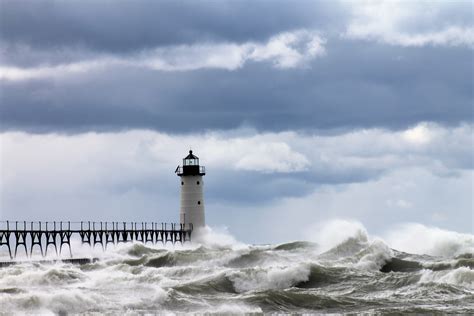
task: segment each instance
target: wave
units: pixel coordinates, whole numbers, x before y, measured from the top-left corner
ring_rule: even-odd
[[[454,266],[456,268],[462,267],[466,267],[472,269],[474,269],[474,259],[469,259],[461,258],[457,260]]]
[[[339,244],[328,250],[318,256],[323,259],[333,260],[345,258],[354,256],[361,251],[368,245],[366,240],[361,240],[360,238],[356,238],[350,237]]]
[[[52,288],[47,291],[34,291],[22,292],[18,295],[10,295],[5,298],[0,296],[0,306],[2,306],[2,311],[13,311],[26,313],[45,314],[43,315],[57,314],[78,313],[93,306],[96,307],[105,305],[101,301],[100,295],[94,294],[86,294],[80,289],[56,289]]]
[[[382,240],[377,240],[372,242],[369,246],[358,253],[355,257],[360,258],[355,267],[370,270],[378,270],[389,260],[393,257],[393,252]]]
[[[315,264],[298,264],[300,265],[290,267],[250,268],[225,271],[208,277],[204,277],[194,281],[172,287],[174,290],[191,295],[206,293],[206,295],[215,294],[230,293],[234,294],[257,293],[270,290],[307,289],[323,288],[332,285],[337,285],[343,283],[358,282],[363,276],[349,272],[348,268],[336,267],[327,267]]]
[[[373,242],[369,242],[363,235],[356,237],[351,237],[327,251],[319,255],[318,258],[322,260],[338,262],[338,264],[349,265],[359,269],[372,270],[380,270],[390,259],[394,257],[394,251],[387,246],[382,240],[374,240]]]
[[[451,270],[463,267],[474,269],[474,258],[472,258],[472,254],[464,254],[460,256],[457,256],[454,260],[442,261],[438,261],[431,257],[428,258],[425,256],[419,258],[424,260],[414,261],[416,260],[408,260],[396,257],[393,257],[386,261],[386,263],[381,267],[380,272],[413,272],[423,270],[441,271],[446,270]]]
[[[189,294],[208,293],[208,294],[217,293],[238,293],[234,286],[233,282],[229,279],[225,273],[219,273],[219,274],[207,277],[183,284],[174,287],[174,290]]]
[[[411,254],[428,255],[432,256],[453,257],[458,255],[474,253],[474,234],[459,233],[435,227],[430,227],[416,223],[405,223],[393,227],[383,234],[381,239],[391,248]],[[337,256],[348,256],[354,254],[356,246],[363,247],[368,242],[372,241],[374,237],[369,235],[363,224],[355,220],[341,219],[334,219],[308,226],[310,227],[304,231],[308,240],[316,242],[319,246],[319,251],[322,253],[334,254]]]
[[[295,241],[293,242],[285,243],[278,245],[273,248],[275,250],[284,250],[288,251],[297,250],[307,249],[312,250],[318,248],[318,244],[313,242],[305,241]]]
[[[0,289],[0,294],[16,294],[25,292],[25,291],[19,288],[15,288],[13,287],[11,288],[6,288]]]
[[[164,248],[159,245],[128,244],[109,249],[99,261],[78,265],[62,262],[29,262],[0,268],[0,310],[13,310],[26,313],[116,313],[169,313],[258,312],[337,313],[348,310],[364,312],[392,311],[401,314],[405,311],[417,312],[417,303],[428,307],[424,312],[437,311],[470,313],[474,308],[474,255],[467,250],[450,257],[404,253],[390,248],[383,240],[371,238],[356,224],[351,232],[342,234],[337,243],[329,242],[333,245],[324,252],[317,242],[294,241],[277,245],[248,245],[223,243],[219,245],[195,244],[185,247],[178,245]],[[458,307],[461,297],[464,307]]]
[[[474,290],[474,271],[467,267],[460,267],[453,270],[445,271],[441,271],[423,270],[419,283],[444,283],[462,286],[472,290]]]
[[[179,262],[179,255],[178,255],[171,253],[166,253],[160,256],[158,256],[152,257],[147,259],[144,263],[145,266],[159,268],[159,267],[174,266],[178,263],[182,264],[182,262]]]
[[[130,256],[136,257],[140,257],[144,255],[148,255],[162,253],[168,251],[165,249],[155,248],[144,245],[146,244],[138,243],[134,243],[127,247],[127,245],[124,250],[125,253]]]
[[[283,289],[291,287],[299,283],[309,280],[310,272],[310,264],[299,264],[292,266],[285,266],[281,267],[277,266],[273,266],[268,268],[249,268],[233,271],[229,274],[227,276],[232,282],[236,291],[240,293],[243,292],[258,290],[275,289]]]
[[[276,250],[275,252],[274,248],[271,248],[259,246],[260,247],[250,247],[249,249],[243,250],[236,252],[236,256],[230,258],[230,260],[224,265],[228,267],[239,268],[274,265],[276,263],[283,264],[288,261],[284,255],[285,254],[280,253],[282,249]]]
[[[428,227],[421,224],[410,223],[400,225],[386,233],[384,238],[392,248],[414,254],[423,254],[435,256],[450,257],[465,254],[470,254],[474,253],[474,235],[470,234],[465,234],[449,231],[434,227]]]
[[[326,295],[323,293],[313,292],[309,292],[303,289],[292,289],[285,291],[280,291],[271,289],[250,294],[243,296],[244,301],[249,304],[261,307],[264,313],[294,313],[298,311],[303,314],[307,313],[310,314],[316,311],[326,313],[340,313],[345,309],[354,311],[361,307],[361,300],[349,297],[330,295]]]
[[[85,274],[77,270],[71,265],[60,264],[42,265],[39,266],[31,263],[27,263],[6,269],[0,269],[0,278],[3,286],[17,287],[20,288],[26,286],[39,286],[64,285],[78,283],[85,280],[86,278]]]
[[[225,271],[209,277],[205,277],[191,282],[174,287],[175,290],[181,291],[189,294],[204,293],[242,293],[272,289],[284,289],[296,286],[303,287],[313,285],[317,282],[316,271],[308,264],[300,264],[295,266],[262,268],[261,267],[232,270]]]
[[[193,234],[193,243],[207,247],[207,248],[219,250],[226,249],[238,249],[247,247],[248,246],[238,241],[231,235],[226,227],[212,228],[207,226],[200,229],[198,234]]]
[[[204,261],[220,260],[225,251],[219,251],[221,257],[216,255],[216,250],[209,249],[203,246],[199,246],[192,249],[162,249],[138,244],[134,244],[121,251],[127,255],[127,256],[109,260],[109,264],[113,264],[122,263],[133,266],[142,265],[155,268],[166,267],[190,265],[198,264]],[[231,253],[231,249],[226,252]]]
[[[243,315],[262,314],[263,312],[261,308],[257,306],[251,306],[244,304],[228,303],[224,303],[216,306],[206,306],[197,310],[194,309],[187,312],[197,313],[200,315],[215,315],[213,314],[222,315]]]
[[[338,219],[335,219],[311,225],[306,229],[304,234],[307,240],[314,242],[319,246],[319,252],[326,252],[331,249],[333,249],[337,246],[343,244],[349,240],[352,240],[364,243],[368,241],[368,234],[363,224],[354,220]]]
[[[418,271],[423,269],[423,265],[419,262],[400,259],[393,257],[388,260],[380,269],[381,272],[386,272],[384,273],[393,272],[411,272]]]
[[[312,264],[310,268],[310,272],[307,280],[295,284],[295,287],[300,288],[317,288],[326,286],[330,284],[335,284],[343,281],[347,269],[342,267],[326,267],[316,264]]]
[[[270,257],[271,255],[259,249],[254,249],[250,251],[242,254],[241,254],[236,257],[231,259],[226,265],[226,266],[231,267],[244,267],[255,266]]]
[[[436,228],[424,226],[420,224],[407,224],[399,226],[386,235],[386,239],[374,238],[370,237],[363,225],[357,221],[341,220],[334,220],[318,225],[319,231],[313,238],[319,243],[332,246],[317,256],[319,260],[345,266],[350,266],[360,269],[387,272],[412,272],[427,269],[435,271],[449,270],[461,267],[474,268],[474,263],[473,255],[474,251],[474,235],[457,233]],[[440,255],[444,262],[432,257]]]

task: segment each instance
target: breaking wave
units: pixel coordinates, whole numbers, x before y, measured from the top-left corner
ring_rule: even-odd
[[[49,263],[26,262],[0,268],[0,312],[10,312],[43,314],[86,313],[260,313],[264,312],[335,313],[350,310],[356,313],[433,313],[446,312],[466,314],[474,312],[474,258],[471,248],[472,235],[441,233],[449,237],[449,242],[443,244],[440,237],[433,237],[437,230],[416,228],[415,233],[428,232],[430,237],[416,236],[420,240],[432,240],[423,247],[407,245],[401,240],[395,244],[388,234],[384,239],[371,237],[360,223],[347,221],[331,222],[308,241],[296,241],[275,245],[244,245],[222,231],[216,233],[208,228],[198,242],[188,245],[165,246],[136,244],[125,244],[109,250],[96,261],[80,264],[59,262]],[[218,241],[206,242],[216,236]]]
[[[443,283],[456,285],[465,287],[469,289],[474,290],[474,271],[470,268],[462,266],[453,270],[438,271],[426,270],[422,270],[422,274],[419,283]]]
[[[428,227],[421,224],[412,223],[408,224],[400,225],[387,233],[385,238],[392,248],[414,254],[424,254],[428,255],[450,257],[465,254],[474,253],[474,235],[469,234],[465,234],[449,231],[434,227]]]

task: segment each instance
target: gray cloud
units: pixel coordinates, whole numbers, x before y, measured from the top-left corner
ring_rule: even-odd
[[[472,121],[472,90],[471,51],[463,48],[395,48],[375,44],[349,43],[345,41],[330,41],[327,45],[327,55],[311,62],[311,67],[281,70],[264,63],[252,63],[235,71],[204,69],[187,72],[163,72],[119,65],[107,71],[97,70],[68,77],[39,79],[16,82],[2,81],[1,112],[3,129],[21,129],[33,131],[43,131],[118,130],[126,128],[147,128],[179,133],[210,129],[230,129],[247,124],[262,130],[320,129],[371,127],[403,128],[421,121],[431,121],[447,124]]]
[[[112,1],[46,1],[42,2],[20,1],[2,1],[2,14],[1,19],[2,41],[11,44],[25,44],[36,49],[45,49],[78,46],[93,50],[124,53],[159,46],[190,43],[201,41],[223,41],[242,42],[250,40],[260,41],[282,31],[301,28],[313,28],[325,25],[340,24],[340,17],[346,15],[337,4],[329,2],[317,4],[311,1],[302,1],[289,5],[284,1],[218,1],[183,2],[169,1],[145,1],[123,1],[119,3]]]
[[[366,10],[370,4],[301,1],[290,5],[286,2],[218,2],[180,3],[173,1],[125,1],[118,4],[107,1],[48,1],[40,3],[25,1],[1,1],[1,87],[0,122],[2,130],[25,130],[33,132],[57,131],[71,133],[90,130],[121,130],[131,128],[146,128],[176,133],[184,133],[214,129],[227,130],[243,126],[252,126],[263,131],[345,129],[371,127],[404,128],[424,120],[451,125],[472,121],[473,88],[472,51],[467,45],[454,45],[452,40],[424,40],[415,45],[405,43],[451,27],[471,30],[472,18],[464,4],[435,4],[428,13],[423,2],[372,4],[376,10]],[[352,24],[366,21],[370,26],[354,38],[346,35]],[[379,29],[378,11],[388,14],[388,22]],[[300,34],[293,44],[287,37]]]

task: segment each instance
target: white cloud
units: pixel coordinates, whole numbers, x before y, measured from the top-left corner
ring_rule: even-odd
[[[196,153],[202,157],[206,163],[217,169],[247,170],[261,172],[292,172],[307,171],[326,173],[355,170],[368,171],[373,169],[392,170],[399,168],[422,166],[426,170],[437,171],[440,164],[449,169],[471,169],[473,164],[463,164],[473,159],[471,147],[472,125],[462,125],[451,129],[434,124],[421,123],[417,126],[401,131],[391,131],[378,129],[360,130],[334,135],[301,134],[294,132],[266,133],[244,130],[237,130],[230,132],[211,132],[193,135],[171,135],[158,132],[142,130],[114,133],[89,133],[73,135],[35,134],[5,132],[1,134],[3,166],[2,171],[2,180],[13,178],[20,172],[30,170],[37,175],[41,173],[48,174],[49,166],[54,165],[56,169],[64,165],[64,170],[70,178],[79,166],[85,171],[93,167],[100,168],[111,163],[117,164],[122,163],[127,164],[120,167],[147,172],[150,164],[173,166],[178,163],[190,147],[196,146]],[[91,175],[98,171],[93,168]],[[35,159],[31,158],[34,153]]]
[[[56,65],[43,65],[27,68],[22,68],[0,64],[0,79],[16,81],[47,77],[59,77],[103,69],[116,66],[131,67],[142,67],[159,71],[191,71],[206,68],[222,69],[231,71],[242,67],[248,62],[269,62],[276,68],[283,69],[303,67],[314,58],[325,55],[325,39],[315,32],[304,30],[282,33],[271,37],[266,43],[248,42],[240,44],[232,43],[206,43],[190,45],[182,45],[163,47],[147,50],[127,57],[111,56],[101,56],[96,59],[90,59]]]
[[[214,182],[214,187],[228,187],[229,177],[222,176],[244,170],[271,181],[292,178],[287,191],[294,192],[293,184],[305,183],[310,189],[308,195],[300,196],[267,194],[272,200],[254,207],[240,205],[235,201],[206,201],[209,211],[221,214],[243,214],[241,219],[267,225],[269,230],[288,224],[288,231],[296,231],[303,225],[333,216],[358,218],[372,230],[383,223],[405,220],[439,224],[439,218],[446,218],[443,223],[461,227],[472,210],[472,126],[466,125],[451,128],[430,124],[422,124],[404,131],[392,131],[376,129],[354,131],[336,135],[315,135],[292,132],[266,133],[244,130],[187,135],[172,135],[151,131],[138,130],[116,133],[90,133],[73,135],[37,134],[6,132],[0,134],[1,151],[0,156],[0,217],[35,219],[78,219],[86,217],[113,220],[150,219],[175,220],[178,203],[178,181],[173,172],[191,145],[207,169],[206,182]],[[406,133],[418,129],[425,129],[431,137],[421,144],[406,138]],[[266,231],[274,238],[297,238],[277,232]],[[225,219],[217,224],[231,225],[224,220],[232,215],[218,215]],[[253,183],[244,183],[236,187],[251,187]],[[233,225],[233,231],[242,229],[242,236],[244,229]],[[340,179],[334,183],[331,179],[336,176]],[[252,214],[252,219],[245,218],[245,214]],[[351,175],[363,175],[358,180]],[[446,179],[445,174],[456,175]]]
[[[319,56],[323,56],[325,52],[324,44],[327,42],[316,33],[305,31],[297,31],[295,32],[291,32],[283,33],[273,37],[264,45],[253,45],[250,50],[248,57],[250,60],[261,61],[272,61],[276,68],[291,68],[299,66],[312,59]]]
[[[349,23],[346,31],[344,35],[349,38],[379,41],[393,45],[409,46],[441,45],[446,46],[461,46],[474,47],[474,27],[471,26],[441,23],[439,15],[443,8],[443,3],[438,3],[415,1],[368,1],[356,1],[351,5],[352,19]],[[407,25],[413,25],[420,24],[420,26],[408,29]]]
[[[447,169],[472,169],[473,152],[471,148],[472,125],[463,125],[453,128],[442,127],[434,124],[422,123],[416,126],[403,131],[391,131],[378,129],[360,130],[334,135],[301,134],[294,132],[266,133],[244,130],[238,130],[231,132],[211,132],[193,135],[171,135],[153,131],[137,130],[115,133],[89,133],[73,135],[33,134],[14,132],[1,132],[2,183],[19,179],[18,176],[29,172],[33,175],[46,178],[54,168],[54,174],[62,176],[73,184],[82,179],[99,177],[110,168],[110,174],[106,177],[121,177],[113,169],[128,169],[140,176],[149,172],[150,169],[164,171],[177,165],[190,147],[196,147],[195,153],[214,169],[228,169],[253,171],[266,173],[273,172],[282,172],[287,173],[304,171],[318,174],[347,173],[358,171],[370,174],[370,170],[391,170],[418,167],[437,174],[440,167]],[[393,202],[399,206],[408,206],[408,202]],[[81,170],[80,177],[75,177],[77,170]]]
[[[222,135],[213,134],[194,136],[175,136],[149,131],[138,130],[119,133],[90,133],[68,136],[64,135],[46,134],[33,135],[19,132],[1,134],[2,153],[1,182],[3,188],[28,187],[39,193],[45,190],[67,190],[71,193],[82,187],[94,187],[101,184],[107,186],[112,183],[131,181],[145,177],[152,172],[160,172],[172,173],[175,167],[187,153],[188,148],[185,144],[200,144],[196,154],[202,157],[205,165],[209,164],[212,169],[220,169],[251,170],[259,172],[292,172],[304,170],[309,164],[304,155],[294,150],[284,141],[269,141],[264,137],[236,137],[229,139]],[[49,182],[46,187],[43,182]]]
[[[334,218],[355,219],[363,224],[371,234],[381,235],[391,226],[407,222],[421,223],[425,225],[434,225],[451,230],[472,233],[473,222],[472,207],[472,181],[474,174],[472,170],[461,172],[458,177],[446,179],[438,177],[420,166],[396,169],[376,179],[361,183],[330,185],[323,185],[316,188],[311,194],[299,197],[284,198],[264,207],[254,207],[249,210],[238,210],[242,213],[259,212],[259,217],[255,219],[256,225],[268,227],[267,235],[276,236],[280,242],[305,239],[318,234],[319,225],[308,225],[312,223],[320,223]],[[403,208],[394,203],[387,205],[387,199],[402,199],[413,203],[410,208]],[[396,236],[388,238],[390,246],[396,249],[405,250],[400,244],[392,243]],[[433,212],[443,215],[445,219],[442,223],[432,217]],[[272,241],[264,235],[258,235],[262,243]],[[223,212],[236,212],[235,208],[221,208]],[[402,236],[407,241],[417,234],[412,234],[408,237]],[[347,229],[341,232],[341,236],[346,236]],[[405,186],[408,182],[412,185]]]
[[[389,199],[386,204],[388,205],[386,206],[392,207],[407,208],[411,208],[412,206],[413,205],[409,202],[403,199],[399,199],[395,200]]]
[[[136,58],[127,62],[130,66],[139,66],[161,71],[190,71],[205,68],[212,68],[230,70],[234,70],[242,67],[246,61],[246,57],[249,49],[248,44],[239,45],[223,43],[225,44],[208,44],[186,45],[159,48],[143,52]]]
[[[420,145],[429,143],[431,139],[430,130],[427,125],[422,123],[418,125],[403,132],[402,136],[407,142],[415,144],[420,144]]]
[[[18,81],[25,80],[48,77],[55,77],[74,74],[84,73],[95,69],[99,69],[119,62],[113,61],[109,59],[99,59],[97,60],[84,61],[67,64],[62,64],[54,66],[42,66],[31,68],[22,68],[10,66],[4,66],[0,65],[0,80],[5,80]]]
[[[256,141],[255,144],[242,144],[247,148],[252,150],[241,157],[240,157],[236,165],[237,168],[247,170],[252,170],[266,172],[285,172],[302,171],[308,168],[309,162],[307,158],[303,154],[293,151],[287,143],[283,142],[264,143]]]

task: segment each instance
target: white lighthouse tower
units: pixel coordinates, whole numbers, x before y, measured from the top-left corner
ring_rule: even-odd
[[[182,166],[178,166],[175,172],[180,178],[181,194],[180,219],[180,223],[185,225],[187,228],[191,223],[194,230],[205,226],[204,198],[203,193],[203,177],[205,174],[205,167],[199,165],[199,158],[194,155],[190,149],[189,155],[184,158]]]

